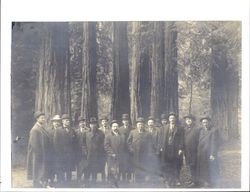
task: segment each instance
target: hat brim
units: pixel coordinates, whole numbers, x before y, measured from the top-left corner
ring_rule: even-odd
[[[211,121],[211,118],[207,117],[203,117],[205,118],[201,118],[200,121],[201,123],[204,119],[208,119],[206,120]]]

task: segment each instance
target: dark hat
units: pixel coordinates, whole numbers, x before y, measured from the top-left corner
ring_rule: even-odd
[[[62,120],[59,115],[56,115],[50,120],[55,121],[61,121]]]
[[[149,116],[148,119],[149,120],[154,120],[154,117],[153,116]]]
[[[175,116],[177,115],[173,112],[170,112],[168,115],[168,117],[173,116],[177,117]]]
[[[86,118],[82,116],[79,116],[78,119],[78,121],[86,121]]]
[[[118,121],[116,120],[112,120],[111,122],[111,126],[113,123],[117,123],[118,125]]]
[[[90,124],[94,124],[92,123],[96,124],[97,123],[97,119],[95,117],[91,117],[90,120]]]
[[[143,117],[139,117],[138,119],[137,117],[136,123],[140,122],[144,122],[144,118]]]
[[[62,119],[71,119],[69,115],[67,114],[63,114],[62,117]]]
[[[35,112],[34,115],[34,116],[36,119],[43,115],[45,115],[45,113],[41,112],[37,111],[39,112]]]
[[[100,120],[107,120],[108,121],[109,120],[107,116],[103,116]]]
[[[161,114],[161,119],[167,119],[167,115],[165,114]]]
[[[129,120],[129,115],[127,114],[122,114],[122,120]]]
[[[183,117],[184,119],[189,118],[193,120],[194,122],[196,120],[195,116],[191,114],[187,115]]]
[[[201,122],[205,119],[208,119],[206,120],[211,121],[211,118],[207,116],[203,117],[200,119],[200,123]]]

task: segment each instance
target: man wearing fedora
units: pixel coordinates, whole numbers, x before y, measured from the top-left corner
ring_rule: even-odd
[[[76,166],[76,136],[74,128],[71,125],[71,118],[69,114],[63,114],[62,117],[62,122],[63,128],[66,132],[65,139],[64,137],[65,157],[65,164],[64,164],[66,172],[66,181],[69,182],[72,180],[72,171],[74,171]]]
[[[118,122],[117,120],[113,120],[111,123],[111,130],[105,137],[104,147],[107,154],[107,161],[108,169],[109,181],[112,187],[118,187],[118,183],[120,174],[119,172],[120,168],[123,163],[124,159],[124,152],[126,140],[125,142],[125,136],[119,132],[119,127]]]
[[[219,177],[218,156],[217,156],[219,145],[219,134],[218,129],[212,127],[211,122],[211,118],[209,117],[204,117],[200,119],[202,126],[202,127],[200,131],[199,138],[197,153],[197,175],[198,182],[201,187],[216,187]]]
[[[191,180],[187,183],[188,185],[188,187],[195,187],[197,184],[196,172],[197,160],[197,148],[199,140],[199,135],[200,129],[196,127],[195,126],[195,117],[191,114],[184,116],[185,123],[184,128],[184,152],[186,165],[188,165],[191,173]]]
[[[87,166],[87,158],[86,139],[86,133],[90,131],[90,128],[88,127],[87,126],[86,118],[85,118],[81,116],[78,119],[78,127],[75,132],[76,134],[76,148],[77,154],[76,152],[77,163],[76,161],[77,167],[77,179],[79,184],[81,184],[82,175],[85,174]]]
[[[182,156],[183,150],[183,129],[177,124],[176,115],[173,113],[169,113],[168,117],[169,123],[165,126],[163,128],[159,138],[159,151],[160,155],[163,174],[164,179],[164,183],[166,187],[175,187],[179,185],[180,185],[178,179],[178,168],[180,160]]]
[[[136,129],[132,130],[129,135],[127,141],[129,148],[129,149],[133,156],[133,162],[134,170],[135,182],[140,183],[145,182],[147,166],[148,160],[149,144],[150,138],[149,133],[145,130],[144,119],[140,116],[136,121]]]
[[[133,170],[132,161],[132,155],[129,151],[128,145],[127,142],[125,144],[124,154],[123,156],[124,160],[121,165],[120,168],[120,173],[123,181],[127,182],[131,182]],[[120,134],[124,135],[125,141],[127,141],[129,134],[132,129],[130,122],[130,119],[128,114],[122,114],[122,124],[123,124],[119,129]]]
[[[102,164],[104,160],[105,162],[104,156],[105,152],[104,147],[104,140],[105,136],[103,132],[102,131],[98,129],[96,117],[91,117],[90,120],[90,131],[86,133],[86,139],[87,159],[87,164],[86,177],[87,181],[90,181],[90,175],[92,175],[92,182],[94,185],[97,179],[97,174],[99,170],[101,170],[100,164],[102,167]]]
[[[27,157],[27,177],[29,180],[33,180],[33,187],[45,187],[47,184],[49,177],[50,161],[49,153],[50,155],[50,150],[52,147],[50,144],[50,136],[48,132],[45,128],[45,124],[46,120],[45,118],[45,114],[41,112],[37,112],[34,114],[36,121],[36,122],[30,131],[29,136],[28,148]]]

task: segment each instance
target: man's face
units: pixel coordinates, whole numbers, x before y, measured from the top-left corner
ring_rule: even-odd
[[[151,127],[154,125],[154,120],[150,119],[149,121],[148,119],[148,126]]]
[[[143,122],[137,122],[137,124],[136,124],[138,129],[141,130],[142,129],[144,125]]]
[[[37,118],[37,122],[39,122],[41,124],[45,124],[46,120],[45,115],[42,115]]]
[[[113,123],[111,129],[112,127],[112,131],[116,132],[118,129],[118,123]]]
[[[79,127],[82,128],[84,128],[86,126],[86,122],[84,121],[80,121],[79,123]]]
[[[63,127],[69,127],[70,125],[70,120],[68,119],[63,119],[62,122],[63,123]]]
[[[202,122],[202,124],[204,128],[208,128],[209,123],[207,119],[203,119]]]
[[[108,125],[108,121],[105,119],[104,118],[101,122],[102,126],[106,127]]]
[[[127,120],[122,120],[122,122],[124,126],[128,126],[129,125],[129,121]]]
[[[57,128],[61,126],[61,121],[53,121],[52,123],[54,128]]]
[[[174,115],[170,115],[169,118],[169,122],[171,123],[175,123],[175,116]]]
[[[186,118],[185,121],[188,126],[190,126],[192,123],[193,122],[191,118]]]
[[[97,124],[95,123],[90,123],[90,127],[92,131],[95,130],[93,131],[97,130]]]
[[[167,123],[167,119],[162,119],[161,121],[162,125],[168,124]]]

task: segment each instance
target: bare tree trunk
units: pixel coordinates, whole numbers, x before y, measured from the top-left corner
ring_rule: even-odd
[[[190,93],[189,106],[189,114],[191,114],[192,110],[192,105],[193,91],[193,83],[191,79],[190,81]]]
[[[50,115],[66,113],[71,113],[70,106],[70,80],[69,57],[69,50],[68,23],[48,23],[47,26],[47,31],[43,43],[43,47],[41,51],[41,56],[39,65],[38,70],[36,95],[35,110],[38,111],[43,111],[47,114]]]
[[[130,75],[129,73],[130,85],[129,84],[130,93],[130,111],[131,121],[134,126],[136,119],[141,113],[141,109],[139,105],[140,101],[139,95],[138,95],[140,87],[139,83],[140,75],[140,69],[139,71],[140,65],[140,22],[132,22],[131,27],[131,38],[129,42],[130,44],[129,55],[130,53],[129,66]]]
[[[112,118],[114,119],[118,119],[121,117],[122,113],[129,113],[130,109],[129,100],[129,75],[128,54],[128,43],[127,26],[127,22],[114,22],[114,31],[113,52],[114,57],[113,68],[113,86],[112,107]]]
[[[97,116],[97,111],[96,90],[96,65],[97,61],[96,46],[96,23],[94,22],[86,22],[84,23],[83,24],[83,43],[82,72],[82,76],[83,80],[82,83],[82,90],[81,115],[85,117],[86,118],[88,118],[92,116]]]
[[[174,112],[178,115],[178,83],[177,62],[177,49],[176,44],[177,34],[176,27],[174,22],[166,22],[165,25],[165,55],[164,62],[165,60],[164,81],[164,90],[163,105],[164,107],[162,111],[165,113]]]
[[[161,110],[162,89],[163,76],[164,56],[164,23],[162,22],[154,22],[153,25],[153,29],[154,33],[153,38],[152,53],[151,74],[151,95],[150,110],[150,114],[155,117],[159,117]]]

